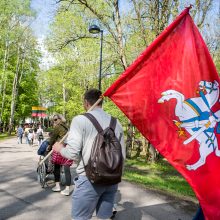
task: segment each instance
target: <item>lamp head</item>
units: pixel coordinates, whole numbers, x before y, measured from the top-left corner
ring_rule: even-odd
[[[89,28],[89,32],[93,34],[96,34],[101,32],[101,29],[96,25],[91,25]]]

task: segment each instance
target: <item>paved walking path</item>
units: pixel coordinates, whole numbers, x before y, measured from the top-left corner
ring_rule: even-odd
[[[51,191],[51,187],[46,187],[43,190],[37,180],[36,169],[37,168],[38,156],[36,152],[38,148],[36,144],[32,147],[26,144],[17,144],[16,138],[12,138],[0,142],[0,216],[0,220],[8,219],[13,220],[71,220],[70,216],[71,208],[71,196],[67,197]],[[126,182],[122,182],[119,187],[118,200],[118,212],[115,219],[118,220],[191,220],[196,210],[195,204],[189,201],[180,200],[157,193],[153,191],[147,190]]]

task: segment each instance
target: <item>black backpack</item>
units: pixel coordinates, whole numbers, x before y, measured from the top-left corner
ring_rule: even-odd
[[[91,182],[91,183],[103,185],[112,185],[121,182],[122,171],[123,167],[123,161],[122,148],[119,140],[115,135],[116,119],[113,117],[111,117],[110,125],[104,131],[96,119],[93,115],[89,113],[83,114],[92,122],[98,132],[94,140],[92,148],[90,157],[88,163],[85,167],[86,175]]]

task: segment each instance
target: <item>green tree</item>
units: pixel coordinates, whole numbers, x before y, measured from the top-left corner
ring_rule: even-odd
[[[29,111],[28,113],[25,107],[27,99],[24,99],[24,95],[34,102],[36,102],[36,98],[34,89],[36,84],[35,76],[38,69],[39,59],[39,53],[36,49],[37,45],[29,26],[34,14],[30,7],[30,0],[10,0],[8,1],[4,0],[0,2],[0,25],[1,29],[0,34],[0,80],[1,78],[0,87],[0,99],[1,103],[0,110],[0,123],[4,122],[5,126],[9,123],[9,134],[14,126],[14,121],[19,121],[23,118],[31,115],[31,109],[29,106]],[[32,84],[31,91],[26,91],[24,85],[27,86],[28,82]],[[26,95],[25,92],[29,92]]]
[[[102,86],[103,90],[109,87],[111,84],[127,67],[165,28],[185,7],[186,2],[178,0],[157,0],[153,1],[141,0],[133,0],[127,1],[130,7],[124,12],[119,0],[105,0],[107,1],[97,0],[94,5],[94,0],[58,0],[59,8],[51,27],[51,32],[47,42],[49,50],[54,53],[54,57],[56,57],[56,64],[51,70],[46,72],[47,78],[51,73],[60,75],[60,79],[57,79],[57,94],[51,93],[52,101],[54,110],[66,114],[69,119],[73,115],[82,111],[82,108],[77,108],[80,104],[79,99],[80,95],[89,87],[93,86],[97,87],[99,63],[99,49],[100,35],[95,36],[88,33],[88,27],[94,23],[100,26],[104,32],[103,53]],[[205,1],[196,1],[190,2],[195,5],[190,11],[200,29],[204,31],[207,21],[207,16],[213,6],[213,0]],[[105,101],[105,108],[114,115],[119,116],[125,127],[130,127],[126,118],[110,101]],[[49,79],[48,84],[54,84]]]

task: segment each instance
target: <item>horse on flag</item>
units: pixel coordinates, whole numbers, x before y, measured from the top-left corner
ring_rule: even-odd
[[[207,156],[215,151],[216,156],[220,157],[220,151],[218,148],[218,144],[214,129],[216,125],[220,120],[220,110],[214,113],[211,109],[216,103],[219,97],[219,85],[217,81],[211,82],[204,81],[200,81],[199,86],[199,91],[200,97],[196,97],[185,100],[184,94],[174,90],[167,90],[162,93],[162,97],[158,101],[158,103],[163,103],[173,98],[177,100],[177,103],[175,109],[175,114],[179,119],[180,121],[173,120],[178,128],[184,128],[192,136],[182,143],[187,144],[196,139],[199,144],[199,151],[200,157],[197,162],[191,165],[186,165],[187,170],[195,170],[201,166],[205,164]]]

